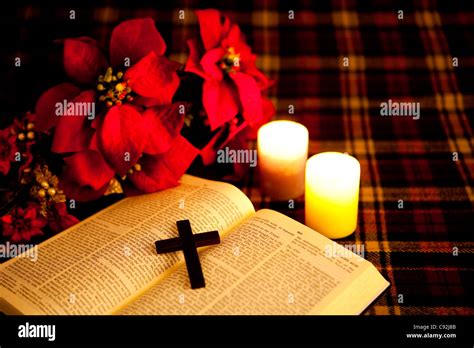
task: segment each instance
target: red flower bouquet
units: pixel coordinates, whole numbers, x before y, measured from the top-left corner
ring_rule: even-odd
[[[104,194],[110,182],[116,175],[126,182],[125,187],[145,192],[151,192],[175,185],[197,154],[197,149],[179,135],[185,115],[179,115],[177,105],[171,102],[179,84],[179,78],[176,71],[179,65],[162,56],[167,48],[152,19],[135,19],[120,23],[112,33],[109,51],[110,58],[109,63],[94,39],[88,38],[64,39],[64,65],[66,73],[73,83],[63,83],[48,90],[40,98],[36,106],[37,130],[44,131],[54,130],[52,152],[65,154],[65,167],[62,177],[63,187],[69,197],[79,200],[88,200],[97,198]],[[73,109],[79,104],[94,106],[93,113],[75,115],[83,109]],[[64,116],[56,109],[63,103],[71,106],[72,114]],[[68,111],[67,106],[60,110],[63,114]],[[178,146],[184,151],[171,151]]]
[[[67,38],[59,41],[63,48],[63,65],[67,80],[45,91],[37,101],[33,113],[28,113],[0,132],[0,177],[7,183],[1,209],[3,237],[15,242],[26,241],[45,232],[56,233],[79,221],[67,211],[75,206],[68,203],[93,200],[110,193],[135,194],[153,192],[177,185],[181,176],[189,169],[192,163],[213,164],[218,148],[246,143],[245,139],[254,135],[257,128],[271,118],[274,112],[273,106],[263,93],[272,83],[256,66],[256,58],[237,25],[215,10],[200,10],[196,12],[199,23],[199,36],[188,40],[189,58],[184,66],[165,57],[166,45],[151,18],[126,20],[112,30],[109,47],[101,47],[97,41],[88,37]]]

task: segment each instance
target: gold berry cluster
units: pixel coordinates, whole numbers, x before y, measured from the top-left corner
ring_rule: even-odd
[[[54,175],[50,172],[47,165],[42,165],[44,166],[37,165],[33,171],[32,176],[32,186],[30,190],[30,195],[35,198],[39,201],[41,206],[40,211],[43,216],[47,215],[48,204],[55,203],[65,202],[66,198],[62,190],[59,189],[59,179]]]

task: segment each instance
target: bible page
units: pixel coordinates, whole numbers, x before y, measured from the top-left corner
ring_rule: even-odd
[[[367,268],[373,267],[370,263],[311,229],[279,213],[269,210],[260,210],[229,233],[220,245],[212,246],[201,253],[201,262],[207,287],[194,290],[190,289],[186,267],[181,267],[168,277],[154,286],[135,301],[124,307],[118,314],[228,314],[237,315],[260,314],[287,314],[291,315],[320,313],[340,295],[359,276],[363,274]],[[339,314],[359,314],[359,308],[347,307]],[[339,257],[328,255],[327,250],[336,250]]]
[[[240,221],[254,213],[253,205],[241,191],[231,185],[197,178],[185,175],[180,186],[163,191],[124,199],[104,210],[40,244],[36,263],[28,258],[17,257],[0,266],[0,303],[10,304],[0,309],[6,312],[20,312],[26,314],[107,314],[126,300],[135,296],[151,282],[164,276],[178,263],[184,263],[180,253],[157,254],[154,245],[155,240],[177,237],[176,220],[190,219],[194,233],[216,230],[222,233],[234,227]]]

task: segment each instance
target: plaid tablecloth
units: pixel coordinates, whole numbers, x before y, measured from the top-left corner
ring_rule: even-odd
[[[262,67],[278,80],[276,99],[280,116],[284,119],[289,104],[295,105],[295,119],[308,127],[310,134],[310,154],[326,151],[346,151],[358,158],[361,164],[361,187],[359,221],[355,234],[340,241],[344,244],[360,244],[364,246],[366,258],[377,267],[392,286],[367,310],[366,314],[473,314],[474,191],[472,187],[474,168],[473,151],[474,97],[474,8],[466,2],[456,4],[424,1],[409,3],[395,1],[381,5],[375,2],[363,7],[351,0],[310,7],[303,3],[272,9],[264,6],[252,14],[254,45],[261,55]],[[381,117],[380,104],[389,100],[419,102],[421,107],[420,117],[417,121],[410,117]],[[304,222],[304,201],[300,201],[295,210],[288,209],[288,203],[272,204],[260,197],[257,180],[250,181],[246,192],[258,208],[272,207]],[[288,20],[286,11],[295,8],[295,21]],[[349,58],[349,66],[344,68],[343,57]],[[399,10],[403,10],[403,19],[398,19]]]
[[[150,16],[156,20],[173,59],[184,62],[187,54],[185,39],[197,33],[197,23],[191,9],[214,7],[222,10],[241,26],[258,57],[258,66],[278,82],[270,93],[278,111],[278,117],[296,120],[307,126],[310,133],[310,155],[327,150],[347,152],[357,157],[361,164],[361,190],[358,228],[355,233],[340,242],[363,244],[366,258],[376,266],[392,286],[367,310],[365,314],[474,314],[473,298],[474,202],[473,182],[474,72],[474,1],[286,1],[266,0],[256,1],[230,0],[218,2],[185,1],[135,2],[94,2],[93,8],[81,2],[70,2],[54,8],[24,3],[14,12],[2,13],[2,33],[13,33],[4,37],[2,62],[10,65],[15,54],[23,57],[26,67],[17,72],[9,70],[5,80],[9,82],[0,86],[1,104],[5,113],[19,112],[18,105],[28,111],[42,90],[56,82],[60,65],[50,68],[54,62],[46,53],[48,44],[59,37],[90,35],[106,43],[112,29],[120,21],[131,18]],[[270,203],[259,195],[257,176],[252,173],[243,187],[257,208],[272,207],[304,222],[304,201],[300,199],[293,210],[285,203]],[[420,119],[410,117],[381,117],[380,104],[389,100],[403,102],[419,102],[421,107]],[[70,9],[77,11],[75,21],[64,19]],[[288,115],[288,105],[294,105],[295,115]],[[179,19],[179,10],[185,10],[185,20]],[[346,57],[350,65],[343,65]]]

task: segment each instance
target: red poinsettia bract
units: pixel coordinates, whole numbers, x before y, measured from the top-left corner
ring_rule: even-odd
[[[238,25],[231,23],[229,19],[218,11],[213,9],[196,11],[200,29],[200,40],[188,40],[190,53],[185,70],[196,74],[204,79],[202,99],[212,131],[234,118],[239,112],[249,126],[256,127],[266,122],[273,114],[273,106],[269,109],[270,102],[262,96],[262,90],[267,88],[271,84],[267,77],[256,68],[256,57],[246,42],[244,36],[240,30]]]
[[[183,115],[178,114],[177,106],[170,104],[180,82],[176,71],[179,65],[163,56],[166,46],[152,19],[133,19],[121,23],[113,30],[109,50],[110,60],[106,58],[96,41],[88,37],[70,38],[64,40],[64,67],[67,75],[74,83],[63,83],[51,88],[42,95],[36,106],[36,130],[47,131],[54,127],[53,152],[64,154],[66,166],[61,180],[67,196],[80,200],[88,200],[100,197],[106,190],[111,179],[117,174],[137,191],[151,192],[175,185],[197,154],[197,150],[180,135]],[[67,116],[57,114],[58,103],[77,105],[95,105],[95,115],[77,115],[73,107]]]

